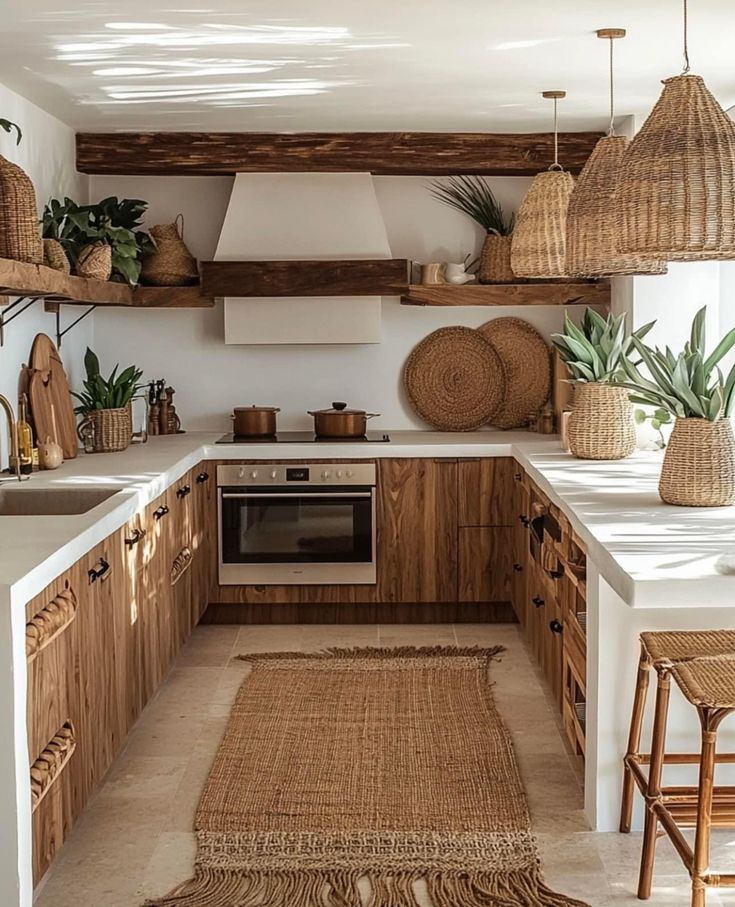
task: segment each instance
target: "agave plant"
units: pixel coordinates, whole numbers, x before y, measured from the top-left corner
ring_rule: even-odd
[[[507,237],[512,234],[515,222],[515,215],[506,216],[486,181],[478,176],[457,176],[449,179],[446,183],[438,182],[432,183],[431,192],[434,198],[467,215],[482,227],[486,232]]]
[[[117,375],[119,365],[116,365],[108,379],[102,378],[99,360],[93,351],[87,348],[84,361],[87,376],[83,384],[84,392],[73,394],[81,403],[74,411],[78,414],[86,414],[97,410],[121,408],[127,406],[141,386],[139,382],[143,372],[135,366],[130,366]]]
[[[731,416],[735,402],[735,365],[725,379],[718,364],[735,345],[735,327],[723,337],[709,356],[705,357],[705,329],[706,307],[702,307],[693,319],[690,339],[680,353],[674,354],[668,346],[663,350],[649,347],[634,337],[633,344],[651,378],[644,377],[638,367],[639,363],[623,360],[624,379],[620,382],[631,391],[631,402],[654,406],[678,418],[698,418],[714,421]]]
[[[648,323],[631,334],[626,333],[625,315],[603,317],[588,307],[579,328],[565,313],[564,333],[551,334],[551,339],[576,382],[614,383],[622,372],[622,366],[631,352],[635,341],[640,341],[650,330],[655,322]]]

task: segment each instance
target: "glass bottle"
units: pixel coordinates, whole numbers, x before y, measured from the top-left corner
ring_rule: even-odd
[[[20,472],[23,474],[31,474],[33,467],[33,437],[27,414],[28,403],[26,394],[22,393],[19,398],[17,432],[20,463]]]

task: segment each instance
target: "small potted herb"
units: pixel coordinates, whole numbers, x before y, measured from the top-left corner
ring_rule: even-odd
[[[131,365],[118,374],[119,365],[115,366],[109,378],[102,378],[98,356],[87,347],[85,358],[86,379],[83,383],[83,392],[73,394],[81,403],[74,411],[83,417],[78,427],[78,435],[85,445],[85,450],[96,452],[107,452],[124,450],[129,446],[132,436],[132,426],[131,403],[141,386],[139,382],[143,374],[141,370]]]

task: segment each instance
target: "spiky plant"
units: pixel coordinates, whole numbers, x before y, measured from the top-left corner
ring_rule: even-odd
[[[74,411],[78,414],[85,414],[97,410],[121,408],[128,405],[141,385],[138,383],[144,372],[134,366],[130,366],[117,375],[119,366],[117,364],[108,379],[101,377],[99,360],[95,353],[87,348],[84,360],[87,378],[83,383],[83,393],[72,393],[81,403]]]
[[[624,314],[619,316],[608,315],[605,319],[592,309],[587,308],[580,327],[576,326],[565,312],[564,333],[551,334],[551,339],[576,382],[614,383],[621,375],[622,365],[632,350],[632,345],[635,339],[639,340],[649,332],[655,322],[650,322],[631,334],[627,333]]]
[[[434,198],[467,215],[482,227],[486,232],[507,237],[512,234],[515,222],[515,215],[506,216],[502,207],[497,201],[487,182],[479,176],[464,175],[450,178],[447,182],[434,182],[431,187],[431,192]]]
[[[731,416],[735,402],[735,365],[725,378],[719,366],[720,362],[735,345],[735,327],[723,337],[709,356],[705,356],[706,333],[705,329],[706,307],[702,307],[693,319],[690,339],[680,353],[674,354],[668,346],[663,350],[647,346],[638,338],[633,338],[634,347],[648,371],[650,378],[644,377],[638,367],[642,362],[623,361],[624,378],[621,383],[632,392],[630,398],[632,402],[654,406],[678,418],[700,418],[713,421]]]

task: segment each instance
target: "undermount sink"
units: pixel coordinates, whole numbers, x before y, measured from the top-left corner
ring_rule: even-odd
[[[71,515],[85,513],[107,500],[119,490],[115,488],[55,488],[51,489],[24,487],[15,488],[9,487],[0,488],[0,516]]]

